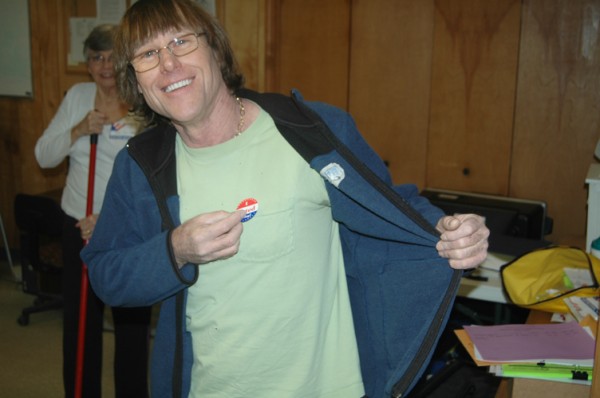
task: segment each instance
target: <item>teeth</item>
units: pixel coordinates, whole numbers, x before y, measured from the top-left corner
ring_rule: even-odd
[[[187,79],[175,83],[168,86],[165,90],[166,93],[169,93],[179,88],[184,87],[190,84],[191,84],[192,79]]]

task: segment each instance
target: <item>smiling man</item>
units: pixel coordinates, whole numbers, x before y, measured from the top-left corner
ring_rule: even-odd
[[[393,187],[384,164],[361,137],[348,114],[329,105],[304,101],[296,91],[291,97],[246,91],[227,37],[215,19],[189,0],[139,0],[126,12],[119,30],[114,56],[119,90],[150,126],[144,134],[133,139],[117,159],[93,239],[82,253],[95,291],[112,305],[134,306],[161,303],[161,314],[155,341],[152,368],[152,395],[160,397],[356,397],[378,397],[408,393],[425,367],[451,307],[461,270],[475,267],[486,258],[488,233],[482,218],[473,214],[448,217],[417,194],[414,185]],[[408,316],[417,304],[421,314]]]

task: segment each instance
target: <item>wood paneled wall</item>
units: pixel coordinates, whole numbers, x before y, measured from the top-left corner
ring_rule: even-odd
[[[552,1],[528,0],[523,3],[518,80],[514,124],[514,140],[512,149],[510,191],[512,195],[547,199],[551,213],[555,220],[556,236],[569,242],[568,237],[581,234],[585,237],[587,192],[584,182],[590,164],[596,162],[593,155],[600,133],[600,0],[556,0]],[[585,242],[581,243],[577,240],[578,246],[585,247]]]
[[[271,1],[272,40],[268,51],[272,54],[268,68],[270,89],[283,93],[289,93],[291,89],[298,89],[308,98],[325,102],[347,109],[348,105],[350,35],[351,9],[349,0],[307,0],[303,1],[287,0]]]
[[[421,188],[426,186],[546,200],[555,225],[551,240],[584,245],[586,206],[585,176],[600,132],[600,57],[599,0],[217,0],[217,11],[230,35],[250,88],[288,93],[291,88],[299,88],[307,99],[326,101],[350,111],[362,133],[389,165],[395,182],[414,182]],[[66,169],[64,165],[52,170],[41,170],[35,161],[32,148],[56,110],[66,90],[75,82],[89,80],[84,68],[67,65],[69,16],[94,16],[96,0],[29,0],[32,31],[32,58],[34,81],[34,99],[0,98],[0,209],[12,246],[16,247],[16,229],[12,215],[12,201],[17,192],[37,193],[63,186]]]
[[[508,190],[517,75],[521,5],[519,0],[494,0],[475,2],[468,0],[437,0],[435,4],[435,26],[429,111],[429,122],[426,185],[434,187],[506,195]]]
[[[354,0],[335,3],[350,10],[349,60],[347,70],[339,63],[340,76],[348,75],[348,109],[369,142],[388,163],[396,183],[412,182],[419,186],[459,190],[547,201],[550,216],[554,219],[554,232],[547,237],[555,242],[585,246],[586,210],[585,178],[600,131],[600,93],[598,89],[600,68],[600,0]],[[279,79],[268,89],[285,92],[292,85],[301,89],[309,99],[320,99],[334,91],[343,99],[343,89],[331,86],[329,77],[319,78],[318,71],[330,62],[328,52],[304,52],[307,43],[301,43],[288,56],[295,60],[287,65],[293,67],[308,56],[314,62],[292,72],[277,70]],[[302,13],[319,13],[321,24],[311,24],[306,35],[320,38],[313,43],[321,48],[344,43],[337,39],[329,40],[327,33],[332,28],[334,39],[348,11],[336,14],[307,2],[305,9],[286,0],[280,2],[279,25],[294,25]],[[278,40],[293,45],[298,40],[284,32]],[[286,8],[293,9],[292,17],[287,17]]]
[[[33,149],[38,138],[55,113],[65,91],[73,80],[87,79],[85,75],[79,75],[74,79],[66,74],[66,62],[64,44],[61,40],[66,28],[62,23],[63,9],[61,0],[29,0],[29,6],[31,33],[31,46],[33,85],[34,95],[33,99],[0,98],[0,131],[2,156],[0,158],[0,183],[2,187],[0,195],[0,208],[11,247],[17,248],[17,233],[13,215],[13,203],[15,194],[19,192],[38,193],[60,187],[64,184],[66,169],[64,164],[52,170],[43,170],[38,166],[33,153]]]
[[[432,1],[398,1],[375,0],[353,2],[352,19],[352,36],[350,69],[349,110],[366,138],[386,162],[396,182],[411,182],[423,186],[426,177],[427,141],[429,125],[429,108],[431,85],[432,48],[434,28],[434,9]]]

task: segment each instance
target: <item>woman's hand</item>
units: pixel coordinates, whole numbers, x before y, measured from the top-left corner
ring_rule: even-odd
[[[98,218],[98,214],[92,214],[82,219],[77,222],[76,227],[80,228],[81,232],[81,238],[84,240],[89,240],[91,237],[95,227]]]
[[[109,119],[105,114],[96,110],[91,110],[71,131],[71,142],[74,143],[78,139],[86,135],[99,134],[101,133],[104,125],[110,123]]]

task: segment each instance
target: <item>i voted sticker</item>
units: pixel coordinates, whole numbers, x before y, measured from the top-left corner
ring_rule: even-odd
[[[252,198],[248,198],[243,200],[242,200],[238,206],[237,205],[237,210],[245,210],[246,214],[242,219],[241,222],[245,222],[248,221],[253,218],[256,214],[258,210],[258,203],[256,199]]]

